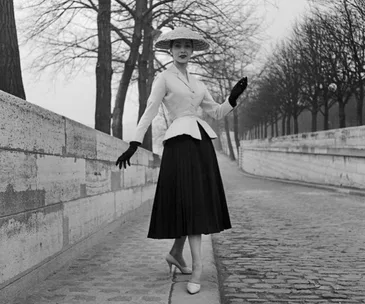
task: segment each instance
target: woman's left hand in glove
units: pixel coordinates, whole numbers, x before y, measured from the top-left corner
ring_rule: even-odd
[[[247,77],[243,77],[242,79],[238,81],[232,89],[229,97],[229,101],[232,107],[235,107],[237,104],[237,100],[240,95],[244,92],[247,87],[248,82]]]

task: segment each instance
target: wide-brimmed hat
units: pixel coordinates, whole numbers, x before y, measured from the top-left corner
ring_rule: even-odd
[[[171,41],[179,39],[185,39],[192,40],[193,42],[193,49],[196,51],[200,51],[205,50],[209,48],[209,43],[199,34],[187,28],[182,27],[178,27],[171,31],[163,34],[158,38],[155,44],[156,49],[157,48],[166,49],[170,49],[171,45]]]

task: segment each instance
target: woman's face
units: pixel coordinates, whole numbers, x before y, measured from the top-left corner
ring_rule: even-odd
[[[183,64],[188,62],[193,52],[193,45],[191,40],[185,39],[179,39],[173,41],[171,49],[172,56],[175,62],[177,62]]]

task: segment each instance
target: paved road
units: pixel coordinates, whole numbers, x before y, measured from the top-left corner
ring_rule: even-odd
[[[127,225],[123,225],[105,237],[103,241],[88,250],[68,265],[62,268],[43,282],[35,286],[27,293],[14,300],[10,304],[79,304],[83,303],[98,304],[115,304],[119,303],[140,304],[146,303],[167,304],[171,287],[171,279],[168,273],[168,267],[163,258],[171,242],[165,240],[155,241],[146,238],[148,217],[146,216],[137,219]]]
[[[218,261],[222,292],[222,304],[241,303],[365,303],[365,198],[297,185],[248,177],[234,167],[234,163],[229,161],[226,156],[219,155],[219,160],[228,199],[233,229],[213,236],[215,251]]]

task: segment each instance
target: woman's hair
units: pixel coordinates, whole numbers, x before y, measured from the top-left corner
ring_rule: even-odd
[[[170,49],[171,49],[175,40],[171,40],[170,43]],[[192,45],[193,50],[194,48],[193,40],[190,40]]]

